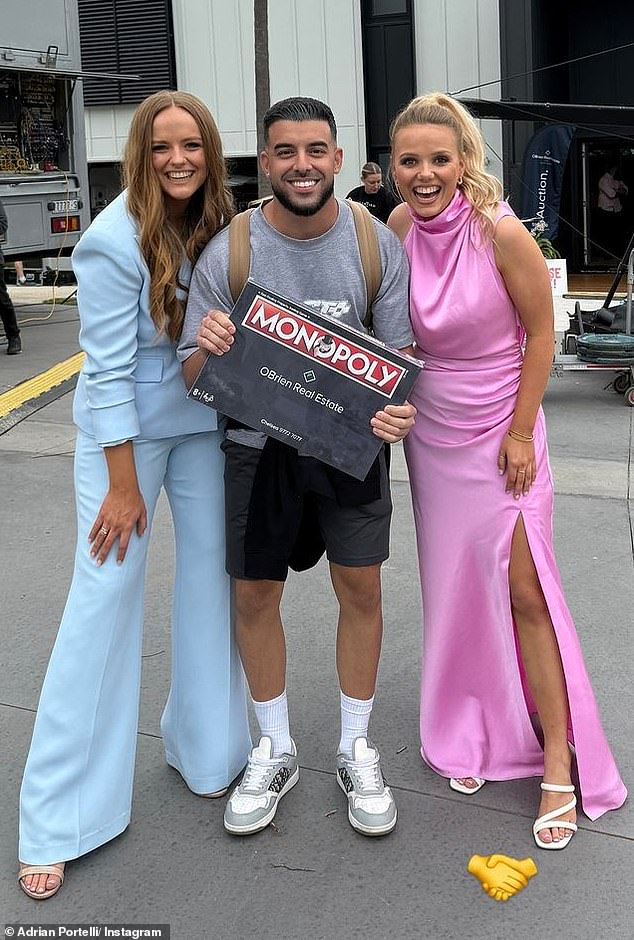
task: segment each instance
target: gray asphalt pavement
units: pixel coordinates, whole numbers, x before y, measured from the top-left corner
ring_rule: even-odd
[[[385,567],[385,641],[371,735],[381,748],[384,770],[398,801],[399,823],[386,839],[372,840],[355,833],[348,825],[344,798],[334,779],[334,754],[338,740],[338,696],[334,660],[336,609],[325,566],[289,579],[284,604],[289,659],[288,686],[292,728],[300,752],[301,782],[281,803],[275,827],[241,840],[222,831],[222,802],[197,799],[163,760],[158,720],[168,687],[172,535],[165,501],[160,505],[152,540],[147,584],[143,679],[133,821],[125,834],[68,867],[65,885],[54,899],[34,903],[18,889],[16,856],[18,792],[41,683],[68,588],[74,548],[71,395],[52,392],[20,414],[22,419],[0,435],[2,623],[0,716],[2,737],[0,906],[7,924],[170,923],[172,940],[318,940],[372,938],[396,940],[547,940],[628,940],[634,936],[634,812],[631,802],[593,823],[581,814],[579,831],[566,852],[540,852],[532,842],[531,825],[538,803],[537,779],[488,784],[474,797],[459,796],[420,760],[417,715],[420,656],[420,606],[412,514],[403,452],[396,447],[393,471],[394,516],[392,555]],[[632,524],[632,437],[634,413],[615,392],[603,389],[613,374],[587,371],[551,379],[545,400],[556,489],[555,541],[563,581],[577,625],[607,732],[626,785],[634,785],[632,718],[634,711],[634,586]],[[0,394],[78,351],[75,307],[20,306],[25,353],[7,359],[0,340]],[[491,900],[465,868],[472,853],[533,857],[540,871],[524,891],[504,904]],[[22,295],[24,304],[47,298]]]

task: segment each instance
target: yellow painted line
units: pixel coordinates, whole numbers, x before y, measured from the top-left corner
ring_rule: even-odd
[[[84,360],[84,353],[80,352],[42,373],[18,385],[6,392],[0,394],[0,417],[4,417],[27,402],[40,396],[79,372]]]

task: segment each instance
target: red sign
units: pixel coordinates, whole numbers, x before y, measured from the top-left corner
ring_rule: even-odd
[[[391,398],[406,370],[376,354],[351,342],[349,338],[338,335],[336,331],[326,332],[319,326],[297,313],[256,297],[242,320],[243,325],[275,342],[292,349],[309,359],[314,360],[354,381],[373,389],[386,397]]]

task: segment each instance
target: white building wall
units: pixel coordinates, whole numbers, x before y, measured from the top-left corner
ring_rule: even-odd
[[[295,95],[315,97],[329,103],[337,123],[339,145],[344,149],[344,164],[336,182],[336,192],[342,196],[359,183],[360,166],[366,162],[360,5],[359,0],[318,0],[309,4],[306,0],[269,0],[269,61],[271,102]]]
[[[360,166],[366,161],[360,0],[269,0],[269,56],[271,101],[298,94],[321,98],[331,105],[339,128],[339,143],[344,148],[344,165],[335,185],[340,196],[358,184]],[[255,81],[253,55],[253,1],[245,0],[172,0],[178,87],[198,95],[208,104],[218,123],[225,151],[230,156],[256,155]],[[417,91],[439,90],[452,92],[500,78],[500,63],[498,0],[414,0],[414,19]],[[88,108],[86,114],[88,162],[113,162],[120,159],[134,107],[130,106]],[[502,167],[496,154],[502,155],[501,123],[483,120],[481,126],[489,145],[489,171],[502,178]],[[472,97],[499,98],[500,88],[499,84],[466,93]]]
[[[307,9],[306,0],[269,0],[269,49],[271,101],[298,94],[321,98],[331,105],[338,124],[340,143],[345,152],[344,166],[337,182],[337,191],[344,194],[358,183],[360,165],[365,161],[365,140],[360,12],[359,0],[317,0]],[[227,156],[256,155],[256,119],[253,50],[253,0],[172,0],[178,87],[196,94],[206,102],[217,121]],[[134,106],[87,108],[86,131],[89,162],[113,162],[120,159]]]
[[[227,156],[255,155],[256,150],[255,111],[255,88],[253,54],[253,1],[246,0],[172,0],[177,83],[179,88],[195,94],[205,101],[217,121]],[[120,159],[135,106],[90,107],[86,109],[86,131],[89,162],[114,162]]]
[[[120,161],[126,139],[131,119],[135,106],[127,105],[114,107],[102,106],[85,108],[87,159],[89,163],[108,163]]]
[[[256,154],[255,85],[253,51],[254,39],[253,0],[172,0],[178,87],[202,98],[210,108],[218,125],[227,155],[242,156]]]
[[[417,91],[421,94],[428,91],[457,92],[484,83],[495,81],[493,85],[465,92],[464,97],[499,99],[501,87],[500,83],[499,0],[415,0],[414,17]],[[487,143],[488,171],[502,179],[502,131],[500,121],[484,121],[479,122]]]

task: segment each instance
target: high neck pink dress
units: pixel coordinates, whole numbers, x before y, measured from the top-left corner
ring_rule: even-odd
[[[520,513],[555,631],[566,680],[570,714],[570,738],[575,747],[584,813],[592,819],[623,804],[626,794],[603,730],[576,631],[562,591],[552,545],[553,484],[549,465],[543,412],[540,408],[534,430],[537,475],[529,494],[517,500],[505,492],[505,478],[496,470],[499,448],[513,415],[522,364],[523,328],[496,265],[492,245],[484,241],[469,201],[459,190],[444,211],[429,221],[416,216],[404,244],[411,264],[411,314],[418,352],[426,365],[411,397],[418,410],[416,425],[405,441],[415,516],[424,609],[423,672],[421,703],[421,755],[434,770],[446,777],[480,776],[491,781],[543,774],[543,753],[530,717],[536,710],[527,687],[510,606],[508,573],[512,535]],[[500,203],[498,219],[513,214],[508,204]]]

